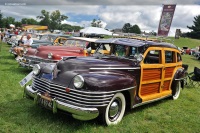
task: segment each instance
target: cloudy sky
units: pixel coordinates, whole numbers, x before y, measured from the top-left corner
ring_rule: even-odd
[[[108,1],[102,0],[56,0],[58,1],[52,0],[48,0],[48,2],[40,0],[41,1],[35,0],[36,1],[28,0],[1,0],[0,5],[0,9],[4,16],[5,17],[9,16],[14,17],[18,22],[23,18],[32,18],[36,19],[36,16],[40,15],[41,10],[44,9],[47,11],[51,12],[59,9],[61,13],[69,17],[66,21],[62,23],[67,23],[73,25],[77,25],[85,27],[90,26],[91,21],[94,19],[99,19],[104,22],[105,28],[109,29],[122,28],[125,23],[129,23],[133,25],[138,24],[142,31],[157,31],[163,4],[177,4],[169,35],[174,35],[175,29],[180,28],[184,33],[190,30],[186,27],[193,25],[193,21],[195,16],[200,15],[200,0],[168,0],[167,2],[160,0],[106,0]],[[18,6],[22,4],[24,6]]]

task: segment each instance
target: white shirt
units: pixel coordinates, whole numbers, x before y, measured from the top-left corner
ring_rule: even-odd
[[[28,39],[24,41],[24,45],[28,45],[27,44],[31,46],[33,42],[32,38],[31,38],[29,39]]]

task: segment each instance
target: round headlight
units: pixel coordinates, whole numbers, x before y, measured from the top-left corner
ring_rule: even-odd
[[[37,63],[33,68],[33,73],[34,75],[38,75],[39,74],[41,69],[39,65]]]
[[[53,55],[52,53],[48,53],[48,58],[51,59]]]
[[[84,85],[84,80],[82,76],[80,75],[78,75],[74,77],[74,86],[77,88],[82,88]]]

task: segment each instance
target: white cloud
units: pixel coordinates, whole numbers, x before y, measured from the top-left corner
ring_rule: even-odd
[[[86,5],[70,5],[50,6],[52,5],[44,6],[46,5],[40,6],[4,6],[0,6],[0,8],[4,16],[9,16],[13,17],[17,20],[21,20],[21,18],[32,18],[36,19],[36,16],[40,15],[41,10],[44,9],[51,12],[59,9],[61,13],[66,15],[70,14],[74,15],[91,15],[96,16],[106,24],[107,24],[106,28],[110,29],[117,28],[122,28],[125,23],[131,23],[132,25],[136,24],[140,27],[142,31],[151,31],[153,30],[157,32],[157,30],[162,10],[162,4],[150,5],[121,5],[123,6],[117,5],[108,5],[104,6],[100,5]],[[190,31],[187,27],[193,25],[193,21],[195,16],[200,15],[200,5],[177,5],[175,12],[173,21],[171,27],[170,34],[174,34],[177,27],[183,31]],[[83,19],[78,22],[74,22],[69,19],[62,23],[67,23],[73,25],[78,25],[84,27],[90,26],[92,20]],[[194,0],[189,2],[193,3],[198,1]],[[126,0],[122,2],[131,2],[128,0]],[[181,1],[187,3],[188,0]],[[111,3],[114,1],[110,0],[109,2]],[[151,0],[153,4],[153,0]]]

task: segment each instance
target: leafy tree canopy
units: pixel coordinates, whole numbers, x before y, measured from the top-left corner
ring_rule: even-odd
[[[102,28],[101,20],[99,18],[98,20],[94,19],[93,20],[91,23],[92,28],[93,27],[97,27]]]
[[[125,23],[122,29],[122,32],[127,33],[133,33],[140,34],[141,32],[141,31],[138,25],[136,25],[136,24],[132,26],[130,23]]]
[[[200,15],[199,15],[195,17],[194,18],[194,22],[193,20],[194,25],[190,26],[187,26],[187,28],[188,28],[193,31],[187,33],[187,36],[193,38],[200,39]]]
[[[56,29],[61,29],[61,22],[67,19],[68,17],[64,15],[61,14],[59,10],[54,11],[51,13],[45,10],[42,10],[41,13],[41,15],[36,17],[39,19],[41,19],[40,24],[43,25],[48,26],[48,28],[52,31]]]

